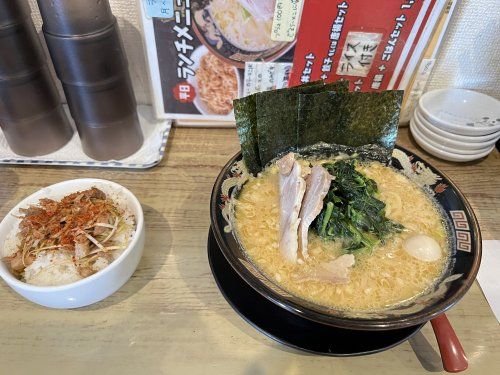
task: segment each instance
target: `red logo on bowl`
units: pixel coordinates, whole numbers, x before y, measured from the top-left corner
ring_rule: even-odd
[[[193,102],[194,98],[195,98],[196,94],[194,87],[190,84],[188,82],[184,81],[179,83],[172,89],[173,91],[174,96],[176,100],[182,103],[188,103]]]

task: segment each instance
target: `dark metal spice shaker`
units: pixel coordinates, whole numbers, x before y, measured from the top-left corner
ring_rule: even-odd
[[[137,113],[134,113],[116,122],[111,122],[104,124],[95,124],[82,121],[78,122],[77,125],[84,152],[92,158],[99,160],[102,155],[107,155],[112,148],[113,159],[122,159],[130,155],[130,150],[133,149],[137,150],[142,146],[143,138]]]
[[[21,22],[28,18],[30,13],[30,9],[27,1],[7,0],[2,0],[0,3],[0,28]]]
[[[44,35],[58,76],[62,83],[71,113],[76,123],[85,153],[91,157],[100,160],[121,159],[135,153],[143,144],[143,137],[136,111],[136,103],[128,71],[128,65],[121,41],[116,21],[112,14],[107,0],[93,0],[84,2],[69,0],[37,0],[42,15]]]
[[[24,75],[38,69],[46,63],[45,56],[36,32],[34,25],[28,19],[6,26],[0,26],[0,77],[4,80],[18,76]],[[0,0],[0,4],[4,1],[8,0]]]
[[[99,84],[105,81],[109,80],[118,75],[126,75],[128,69],[127,60],[122,47],[118,28],[115,19],[110,26],[98,32],[79,36],[63,37],[45,32],[45,39],[54,63],[54,67],[58,76],[62,82],[73,85],[80,85]],[[75,61],[79,62],[76,64],[68,64]]]
[[[43,21],[43,27],[45,32],[55,35],[70,36],[92,34],[108,27],[115,21],[108,0],[37,0],[40,11]]]
[[[72,137],[73,131],[66,115],[61,106],[59,94],[46,65],[45,57],[34,26],[29,13],[29,7],[26,0],[0,0],[0,124],[9,145],[15,153],[25,156],[38,156],[53,152],[65,145]]]

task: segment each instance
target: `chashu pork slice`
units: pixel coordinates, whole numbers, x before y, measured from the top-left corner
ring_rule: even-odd
[[[349,282],[349,277],[351,269],[355,264],[355,258],[353,254],[344,254],[329,262],[323,263],[318,265],[313,269],[306,273],[300,274],[295,277],[299,281],[319,281],[328,282],[334,284],[345,284]]]
[[[306,192],[303,201],[299,217],[300,219],[298,239],[299,237],[299,246],[303,258],[306,259],[308,256],[308,231],[311,224],[321,211],[323,207],[323,201],[330,188],[332,177],[325,168],[319,165],[312,167],[311,172],[306,181]]]
[[[277,162],[279,170],[280,206],[279,248],[284,258],[291,262],[297,262],[298,242],[298,229],[300,221],[299,216],[302,200],[304,196],[306,185],[304,178],[302,176],[302,169],[299,163],[296,161],[293,153],[289,153]]]

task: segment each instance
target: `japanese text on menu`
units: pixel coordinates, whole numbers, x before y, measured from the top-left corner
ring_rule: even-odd
[[[173,30],[176,35],[176,40],[174,41],[174,45],[177,52],[177,78],[187,79],[190,76],[196,75],[192,68],[194,63],[189,56],[195,47],[190,43],[193,42],[193,37],[190,33],[191,21],[191,17],[190,0],[176,0],[177,7],[174,13],[175,22],[173,25]],[[183,102],[192,100],[194,93],[191,85],[185,83],[181,83],[176,86],[175,91],[179,101]],[[184,9],[184,13],[183,15],[182,9]]]
[[[370,32],[358,30],[349,30],[345,39],[341,38],[345,32],[344,25],[349,14],[350,1],[342,1],[337,4],[329,32],[329,44],[326,56],[318,56],[318,52],[307,51],[304,57],[304,64],[300,74],[300,83],[310,83],[314,65],[319,64],[321,68],[320,78],[327,81],[331,76],[349,76],[357,78],[353,81],[355,91],[360,91],[365,80],[368,80],[371,90],[377,90],[381,88],[385,77],[386,64],[391,58],[395,51],[407,19],[405,12],[411,9],[417,0],[403,0],[399,8],[401,12],[393,19],[394,23],[386,33],[380,32]],[[336,52],[342,46],[339,45],[342,40],[344,41],[340,55]],[[337,62],[336,71],[333,71],[333,67]]]
[[[177,74],[178,78],[183,78],[185,79],[195,74],[191,68],[194,63],[187,55],[194,49],[193,45],[189,43],[193,41],[193,37],[190,33],[191,19],[190,0],[176,0],[177,8],[174,13],[175,19],[175,23],[172,29],[175,31],[177,40],[174,43],[177,53],[178,60],[177,61]],[[182,14],[181,8],[184,2],[185,15]]]

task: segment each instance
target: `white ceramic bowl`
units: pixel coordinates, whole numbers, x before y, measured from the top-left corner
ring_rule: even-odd
[[[463,152],[472,151],[476,153],[487,150],[495,143],[495,139],[484,143],[472,143],[457,141],[444,136],[442,136],[434,132],[429,128],[422,123],[416,115],[412,120],[414,125],[425,137],[438,144],[447,147],[454,150],[459,153]]]
[[[468,155],[461,154],[447,151],[434,146],[415,128],[412,121],[410,121],[410,127],[413,137],[419,146],[426,151],[435,156],[444,160],[452,161],[457,162],[466,162],[475,160],[486,156],[492,151],[495,146],[494,145],[486,151],[478,154]]]
[[[414,112],[414,117],[420,125],[425,126],[426,128],[439,135],[447,138],[453,140],[466,143],[481,143],[490,145],[495,143],[500,137],[500,132],[490,134],[481,136],[474,136],[460,135],[448,132],[441,129],[437,127],[425,119],[422,113],[420,108],[417,107]]]
[[[427,120],[436,126],[447,131],[462,135],[484,135],[494,133],[500,131],[500,102],[494,98],[474,91],[462,89],[442,89],[428,92],[421,96],[418,103],[418,106]]]
[[[114,182],[98,179],[76,179],[62,182],[41,189],[23,200],[10,211],[0,223],[0,247],[4,245],[6,237],[18,224],[20,220],[13,216],[22,208],[38,203],[39,199],[44,198],[60,199],[65,196],[76,191],[88,189],[94,186],[106,192],[112,191],[120,194],[135,217],[136,223],[136,231],[129,245],[117,259],[104,269],[86,278],[70,284],[59,286],[36,286],[25,283],[19,280],[12,275],[4,262],[0,260],[0,277],[13,289],[28,300],[46,307],[57,308],[75,308],[89,305],[105,298],[117,291],[131,276],[137,267],[143,252],[145,236],[143,211],[138,200],[128,189]]]

